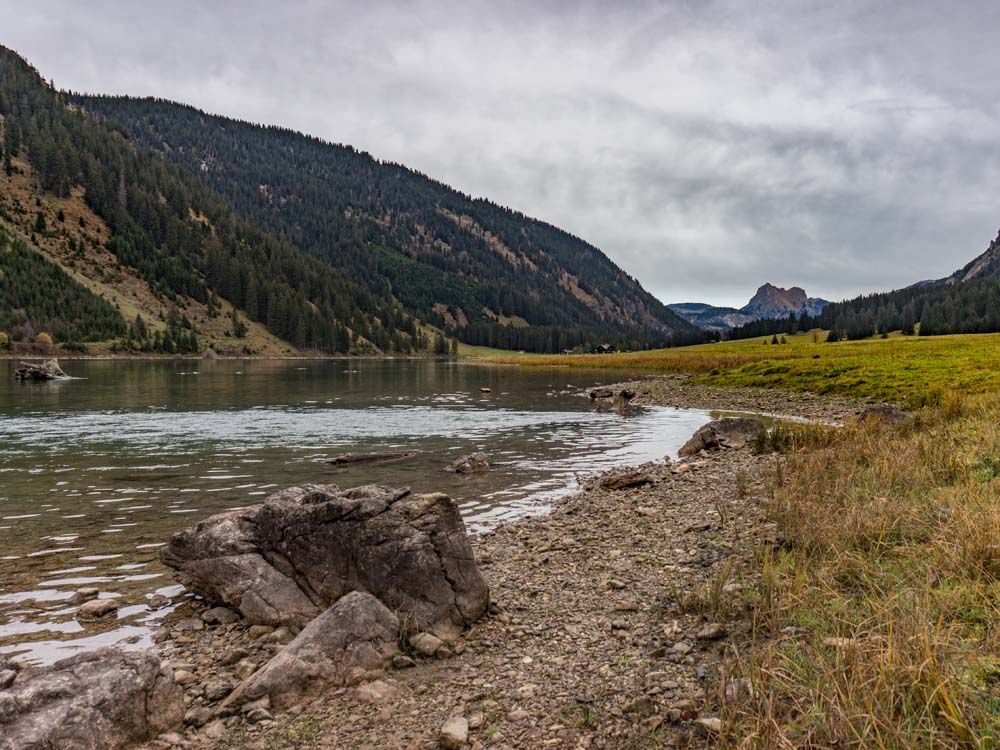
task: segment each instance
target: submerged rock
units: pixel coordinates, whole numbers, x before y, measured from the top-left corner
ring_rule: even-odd
[[[460,474],[468,474],[485,472],[490,469],[490,463],[485,453],[481,452],[477,452],[459,458],[451,462],[446,468],[448,471]]]
[[[681,457],[696,455],[703,450],[708,450],[722,447],[741,448],[754,441],[767,430],[764,424],[760,419],[741,417],[727,417],[710,422],[698,429],[695,433],[679,451]]]
[[[153,654],[104,649],[78,655],[49,666],[21,671],[11,686],[0,692],[0,750],[35,750],[41,748],[63,748],[69,750],[115,750],[149,740],[180,725],[185,714],[182,690]]]
[[[470,547],[463,522],[453,501],[444,494],[412,495],[409,491],[372,486],[343,490],[334,485],[308,485],[278,492],[259,505],[219,514],[175,535],[161,553],[162,562],[179,571],[181,580],[210,601],[236,607],[250,624],[302,626],[351,591],[369,592],[398,615],[408,631],[426,630],[448,641],[485,613],[490,595]]]
[[[333,686],[353,685],[379,675],[391,661],[396,650],[399,621],[378,599],[368,593],[352,592],[314,619],[298,636],[273,658],[241,684],[224,702],[223,709],[236,708],[267,696],[272,707],[285,708],[299,702],[303,697]]]

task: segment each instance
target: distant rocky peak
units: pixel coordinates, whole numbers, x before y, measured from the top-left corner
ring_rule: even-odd
[[[778,287],[770,283],[764,283],[757,291],[748,304],[741,309],[743,313],[760,318],[774,318],[785,317],[793,313],[797,315],[804,314],[815,315],[828,302],[819,298],[810,298],[802,288],[795,286],[788,289]]]

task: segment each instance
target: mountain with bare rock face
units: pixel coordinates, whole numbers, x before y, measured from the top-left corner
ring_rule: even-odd
[[[820,298],[808,297],[801,287],[793,287],[786,289],[765,282],[757,291],[748,303],[741,308],[719,307],[701,303],[681,303],[669,305],[670,309],[700,328],[712,331],[725,331],[757,320],[786,318],[792,315],[799,316],[803,315],[816,316],[829,302]]]

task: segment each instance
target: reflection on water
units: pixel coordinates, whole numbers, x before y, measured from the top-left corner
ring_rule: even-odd
[[[672,454],[708,416],[705,412],[651,408],[636,410],[630,417],[594,412],[580,391],[614,375],[561,371],[530,371],[435,362],[367,361],[211,361],[191,362],[67,362],[64,368],[79,379],[38,384],[16,384],[0,366],[0,537],[0,650],[47,662],[80,649],[123,642],[142,647],[167,608],[152,612],[144,602],[157,593],[174,598],[182,592],[156,558],[171,533],[212,513],[256,502],[280,487],[310,482],[336,483],[342,486],[377,483],[447,492],[456,499],[471,530],[547,509],[553,499],[574,489],[576,476]],[[69,597],[80,587],[94,587],[125,602],[116,620],[98,625],[77,623]],[[419,451],[415,457],[395,462],[334,468],[323,461],[340,453],[398,449]],[[487,475],[460,476],[443,471],[446,464],[458,456],[482,449],[494,465]]]

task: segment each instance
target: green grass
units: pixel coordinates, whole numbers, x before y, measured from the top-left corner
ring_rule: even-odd
[[[1000,334],[980,334],[926,337],[896,335],[853,342],[825,343],[825,332],[818,331],[786,337],[787,345],[764,344],[765,338],[613,355],[541,355],[495,356],[492,361],[514,363],[524,366],[551,366],[612,369],[628,373],[691,373],[698,376],[697,382],[719,386],[750,386],[850,396],[871,401],[896,401],[912,407],[938,403],[947,392],[958,391],[968,394],[1000,391]]]

